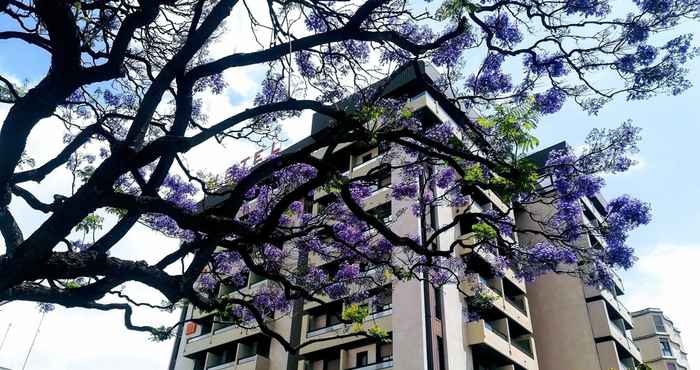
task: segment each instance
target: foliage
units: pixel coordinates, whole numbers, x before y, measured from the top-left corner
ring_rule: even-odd
[[[612,130],[592,130],[580,152],[567,147],[550,152],[545,163],[534,164],[528,155],[539,143],[533,132],[541,115],[554,113],[570,103],[594,114],[615,98],[638,100],[661,94],[679,94],[690,86],[685,65],[697,54],[690,36],[673,34],[680,22],[698,17],[698,0],[633,0],[620,17],[605,0],[472,2],[464,0],[430,2],[400,0],[326,1],[275,0],[242,3],[238,0],[98,1],[0,0],[0,15],[5,16],[0,40],[20,40],[23,46],[48,53],[49,68],[21,87],[0,74],[0,103],[9,108],[0,131],[0,227],[4,242],[0,262],[0,300],[32,300],[45,313],[58,306],[124,311],[126,328],[150,333],[157,341],[169,338],[174,328],[135,324],[130,320],[135,306],[168,309],[185,300],[204,312],[215,312],[239,325],[271,329],[268,322],[289,312],[293,302],[335,300],[351,304],[343,315],[357,325],[366,314],[362,303],[395,280],[426,280],[435,286],[460,284],[470,270],[470,260],[452,253],[457,246],[494,255],[494,274],[509,269],[528,280],[570,264],[589,284],[610,284],[612,268],[629,268],[636,258],[626,240],[633,229],[650,222],[650,205],[625,195],[600,206],[598,220],[585,220],[582,214],[604,185],[600,174],[624,172],[632,166],[640,131],[627,122]],[[281,138],[281,122],[301,117],[305,110],[330,120],[329,127],[316,131],[309,145],[273,155],[269,160],[234,164],[224,173],[208,173],[207,164],[188,160],[188,156],[207,145],[222,145],[211,155],[220,158],[243,151],[251,144],[264,147]],[[138,224],[181,242],[175,251],[153,244],[141,248],[161,255],[158,261],[110,256],[110,252]],[[259,91],[232,114],[219,120],[208,104],[218,95],[230,94],[231,76],[261,68]],[[438,122],[410,108],[418,91],[393,86],[395,76],[421,70],[419,60],[433,63],[440,73],[420,75],[422,87],[449,117]],[[39,149],[28,145],[28,137],[45,133],[40,121],[56,118],[66,130],[61,149],[44,163],[35,163]],[[383,221],[413,214],[432,228],[425,235],[399,234]],[[377,163],[360,176],[348,177],[348,156],[381,147]],[[121,286],[134,281],[155,289],[167,299],[166,305],[134,301]],[[37,227],[20,228],[14,204],[20,198],[36,212]],[[437,206],[466,210],[457,217],[430,225],[431,213]],[[224,26],[242,19],[251,33],[228,40]],[[479,236],[440,246],[441,236],[462,233],[464,226]],[[390,207],[365,209],[376,194],[389,194]],[[386,332],[374,326],[364,334],[386,339]],[[536,217],[534,210],[545,204],[552,217]],[[54,181],[65,182],[49,190],[55,193],[49,202],[43,195]],[[291,353],[299,348],[281,338],[275,338]],[[510,74],[512,64],[522,65],[522,73]],[[265,281],[249,286],[252,276]],[[393,179],[384,191],[387,174]]]
[[[350,306],[346,307],[343,311],[341,316],[343,320],[350,321],[356,323],[362,323],[369,314],[369,308],[366,306],[361,306],[357,304],[351,304]]]

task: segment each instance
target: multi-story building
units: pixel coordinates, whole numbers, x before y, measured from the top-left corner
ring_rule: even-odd
[[[680,330],[676,328],[672,321],[658,308],[646,308],[632,313],[634,324],[634,328],[632,332],[634,341],[641,351],[643,362],[649,366],[654,370],[689,370],[689,365],[687,355],[680,334]]]
[[[622,281],[613,273],[613,286],[609,288],[587,286],[581,279],[573,274],[548,273],[527,284],[528,295],[536,341],[540,369],[544,370],[579,369],[584,370],[634,369],[641,360],[641,356],[631,337],[630,331],[633,327],[632,317],[619,298],[624,292]],[[599,195],[581,198],[583,209],[582,221],[588,225],[598,225],[604,222],[606,213],[606,201]],[[545,219],[556,211],[550,202],[541,202],[528,207],[530,212],[522,212],[517,221],[519,229],[537,229],[538,225],[536,218]],[[596,248],[606,244],[604,240],[594,232],[590,232],[587,237],[579,238],[580,248]],[[565,148],[566,143],[562,142],[532,155],[531,159],[537,165],[543,165],[551,151]],[[547,198],[547,189],[552,179],[544,178],[542,182],[543,186],[543,198]],[[533,237],[521,235],[522,241]]]
[[[619,299],[625,288],[616,276],[612,288],[587,287],[580,278],[565,274],[547,274],[527,284],[509,270],[497,275],[493,266],[494,256],[481,249],[457,248],[455,252],[467,259],[473,275],[460,287],[447,285],[437,289],[425,281],[387,281],[384,286],[374,288],[366,302],[359,302],[370,311],[366,322],[388,333],[389,341],[379,341],[354,334],[341,317],[349,303],[326,298],[319,302],[296,302],[290,314],[275,319],[271,327],[301,349],[294,355],[287,353],[281,345],[260,332],[256,327],[244,328],[223,324],[213,315],[188,307],[181,318],[194,320],[179,331],[171,363],[170,370],[374,370],[378,369],[425,370],[465,369],[472,370],[630,370],[642,361],[642,355],[632,339],[633,317]],[[411,96],[407,106],[422,118],[437,122],[456,122],[465,118],[465,114],[432,85],[440,76],[431,66],[420,62],[407,65],[390,77],[382,92],[387,96]],[[384,221],[398,235],[419,235],[425,239],[435,230],[453,221],[464,210],[444,206],[434,207],[424,219],[403,211],[411,201],[391,199],[389,186],[400,181],[398,170],[387,171],[377,180],[375,192],[362,203],[365,209]],[[348,178],[362,176],[381,165],[387,149],[360,143],[346,143],[337,146],[332,154],[332,163],[341,163]],[[467,314],[473,309],[460,291],[473,288],[474,281],[493,299],[488,309],[475,318]],[[605,220],[606,202],[600,195],[582,199],[584,222],[596,226]],[[473,195],[470,207],[484,211],[496,208],[507,211],[508,207],[491,191],[481,191]],[[547,201],[530,206],[527,212],[517,215],[517,222],[520,228],[536,227],[527,214],[551,215],[555,209]],[[318,134],[331,128],[327,118],[315,114],[310,136],[286,150],[293,151],[313,143]],[[445,250],[457,239],[474,237],[465,227],[456,227],[453,233],[443,233],[438,239],[438,247]],[[220,287],[222,294],[255,288],[270,283],[252,273],[241,287]],[[328,195],[319,189],[306,203],[316,214],[327,205]],[[303,259],[330,272],[338,268],[338,261],[323,259],[312,253]],[[596,248],[606,243],[598,234],[591,233],[580,241],[581,247]],[[530,156],[533,163],[542,165],[551,151],[562,148],[564,142]],[[543,197],[547,196],[549,179],[542,178]],[[515,239],[530,243],[528,235],[515,235]],[[675,362],[682,369],[687,362],[679,360]],[[679,359],[684,352],[678,348]]]
[[[245,329],[218,324],[214,316],[189,307],[183,313],[183,319],[193,319],[178,335],[170,368],[178,370],[282,370],[337,370],[412,369],[537,370],[538,364],[526,286],[511,270],[497,276],[492,265],[493,256],[486,252],[460,249],[456,253],[463,255],[475,269],[473,280],[480,282],[495,299],[490,308],[473,321],[466,320],[469,305],[456,286],[447,285],[439,289],[424,281],[390,281],[383,287],[377,287],[366,303],[370,311],[367,321],[389,333],[390,340],[378,342],[365,336],[349,335],[349,326],[339,319],[347,303],[326,299],[322,302],[299,302],[290,314],[275,321],[273,327],[293,344],[302,346],[298,354],[293,356],[256,328]],[[409,64],[391,76],[383,91],[386,96],[412,96],[407,106],[424,118],[447,123],[465,119],[465,114],[433,86],[440,76],[432,66],[418,62]],[[462,209],[437,206],[425,220],[400,210],[406,208],[408,200],[399,201],[391,198],[387,186],[399,180],[399,173],[395,169],[378,181],[377,190],[362,203],[365,208],[379,218],[388,220],[392,230],[401,235],[421,235],[425,238],[440,226],[451,222]],[[338,147],[333,154],[333,163],[347,163],[346,176],[357,177],[380,165],[385,149],[368,147],[360,143],[347,143]],[[505,204],[492,192],[484,191],[475,195],[472,207],[484,210],[495,207],[507,210]],[[321,130],[330,129],[328,119],[316,114],[312,126],[312,135],[286,150],[296,150],[301,146],[308,145]],[[438,247],[445,249],[457,238],[469,238],[471,233],[457,229],[452,234],[439,236]],[[245,287],[223,287],[226,293],[238,289],[253,289],[255,284],[265,284],[252,275]],[[313,196],[313,211],[318,213],[326,198],[322,190]],[[324,262],[312,254],[307,257],[310,262],[332,270],[334,262]]]

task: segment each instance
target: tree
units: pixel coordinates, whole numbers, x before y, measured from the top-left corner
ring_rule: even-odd
[[[620,16],[606,0],[507,0],[476,3],[453,0],[411,6],[406,0],[325,1],[273,0],[253,3],[243,0],[96,0],[92,1],[0,0],[0,14],[14,26],[0,32],[0,40],[16,39],[50,54],[50,69],[31,86],[21,86],[0,75],[0,102],[10,105],[0,131],[0,224],[5,250],[0,257],[0,300],[35,301],[45,310],[53,305],[124,311],[126,327],[167,339],[173,328],[135,325],[131,320],[133,300],[118,287],[127,282],[140,282],[162,293],[168,300],[163,309],[185,300],[204,310],[217,311],[239,322],[252,321],[292,351],[297,349],[267,327],[266,320],[296,299],[318,300],[322,294],[341,299],[355,299],[386,279],[425,279],[438,286],[464,280],[470,264],[453,253],[457,247],[498,251],[500,262],[528,279],[564,264],[576,265],[590,284],[608,282],[610,268],[629,268],[634,251],[624,243],[630,230],[649,221],[649,206],[625,195],[609,202],[605,225],[583,225],[579,197],[593,195],[604,185],[598,173],[626,171],[639,138],[639,130],[626,123],[616,130],[594,130],[580,154],[567,147],[552,153],[538,169],[525,154],[538,144],[532,133],[539,115],[555,113],[567,98],[593,113],[617,95],[633,101],[667,93],[678,94],[690,86],[683,66],[695,53],[689,34],[664,40],[680,21],[698,16],[697,0],[637,0],[625,5]],[[315,142],[299,150],[285,152],[252,168],[235,165],[225,174],[207,174],[187,166],[180,156],[205,142],[269,144],[278,134],[280,122],[304,111],[317,112],[332,119],[332,128],[316,135]],[[483,212],[470,209],[428,235],[398,235],[374,212],[365,211],[361,205],[388,167],[402,179],[390,186],[393,199],[407,202],[404,211],[425,218],[433,205],[467,207],[482,189],[506,199],[506,208]],[[443,77],[429,86],[442,98],[471,112],[454,122],[434,124],[405,108],[407,96],[383,94],[388,75],[420,58],[439,66]],[[259,94],[247,109],[218,122],[210,122],[202,110],[202,100],[225,89],[222,73],[252,65],[268,66]],[[110,250],[138,223],[182,241],[180,248],[153,264],[110,256]],[[348,141],[387,149],[382,165],[363,176],[347,179],[340,164],[331,160],[333,149]],[[66,130],[65,147],[49,161],[34,165],[27,138],[48,116],[60,119]],[[257,48],[211,57],[211,45],[224,33],[224,20],[237,12],[249,19]],[[73,175],[70,194],[56,194],[51,202],[39,199],[26,187],[66,167]],[[234,285],[248,270],[275,282],[247,296],[217,296],[214,288],[222,283]],[[520,229],[511,216],[544,199],[557,209],[535,229]],[[16,197],[47,217],[35,231],[20,230],[8,204]],[[344,261],[336,271],[289,261],[310,253]],[[462,224],[476,237],[436,249],[434,240]],[[332,195],[319,214],[311,214],[302,201],[310,192],[322,190]],[[594,231],[608,242],[599,248],[578,248],[576,241]],[[511,236],[516,233],[534,234],[538,242],[517,244]],[[553,177],[554,185],[544,195],[539,179]],[[360,272],[361,263],[381,272],[368,278]],[[347,321],[362,314],[356,309],[343,315]],[[104,217],[119,219],[105,231]],[[203,208],[202,197],[220,201]],[[164,272],[183,263],[178,275]],[[330,147],[321,159],[312,153]]]

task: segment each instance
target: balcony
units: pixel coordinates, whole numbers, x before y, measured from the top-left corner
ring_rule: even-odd
[[[431,113],[437,119],[442,122],[450,122],[451,120],[449,116],[435,99],[427,92],[425,91],[413,97],[406,103],[406,107],[413,112],[425,109]]]
[[[373,370],[388,369],[392,369],[393,367],[393,360],[388,360],[386,361],[378,362],[371,364],[355,367],[349,368],[345,370]]]
[[[517,323],[531,333],[532,331],[532,323],[525,307],[525,301],[519,302],[515,302],[510,298],[504,294],[503,290],[500,286],[498,278],[488,279],[477,273],[480,284],[487,293],[496,298],[490,302],[492,306],[503,314]],[[469,286],[469,282],[465,282],[461,289],[467,292],[473,290]]]
[[[470,253],[475,253],[484,261],[490,265],[493,266],[495,262],[495,256],[484,248],[479,248],[473,249],[459,246],[455,249],[458,255],[464,256]],[[526,285],[524,281],[516,276],[514,272],[510,269],[506,268],[503,272],[503,278],[516,287],[520,292],[525,293],[526,291]],[[477,242],[473,233],[468,233],[460,236],[459,239],[465,240],[466,245],[472,245]]]
[[[587,303],[593,332],[595,338],[611,338],[623,349],[638,362],[641,362],[641,354],[626,330],[620,327],[612,320],[608,314],[605,300],[601,299]]]
[[[235,368],[237,370],[270,370],[269,363],[269,359],[261,355],[255,355],[247,357],[241,358],[237,360],[237,364]]]
[[[313,340],[318,341],[303,347],[300,351],[300,355],[305,355],[327,348],[345,345],[367,337],[361,335],[336,338],[339,334],[346,334],[350,333],[351,325],[343,323],[338,323],[323,328],[307,331],[302,338],[302,343],[305,339],[309,341]],[[365,328],[376,325],[390,333],[392,329],[392,310],[388,309],[383,311],[376,311],[370,314],[365,320]],[[310,315],[305,315],[302,319],[302,328],[309,328]],[[320,341],[316,340],[323,339]]]
[[[624,305],[624,304],[607,289],[599,289],[594,287],[586,286],[585,289],[585,296],[587,299],[601,297],[610,304],[610,305],[625,322],[627,329],[631,329],[633,325],[633,321],[630,313]]]
[[[528,352],[528,347],[521,343],[515,345],[510,342],[508,336],[497,329],[484,320],[469,322],[466,326],[466,336],[470,345],[475,346],[477,351],[488,352],[487,357],[500,357],[499,366],[507,366],[507,364],[513,364],[528,370],[537,370],[537,363],[533,355]]]
[[[236,369],[236,363],[235,361],[231,361],[226,363],[210,367],[207,368],[207,370],[232,370]]]
[[[619,345],[615,340],[609,340],[596,343],[596,348],[601,366],[601,369],[626,370],[635,370],[635,363],[640,362],[632,357],[630,357],[626,350]]]

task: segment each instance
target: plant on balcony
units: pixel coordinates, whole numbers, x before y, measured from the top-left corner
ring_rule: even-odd
[[[698,0],[633,0],[622,15],[614,14],[608,0],[441,1],[373,0],[351,1],[125,0],[0,0],[0,12],[5,18],[0,40],[22,41],[21,51],[41,51],[47,67],[21,83],[0,69],[0,105],[6,110],[0,132],[0,301],[33,301],[45,312],[59,306],[124,311],[125,327],[165,339],[184,323],[136,323],[131,319],[135,307],[170,310],[181,302],[257,326],[291,353],[300,350],[268,325],[296,300],[361,302],[368,292],[396,280],[422,280],[437,286],[460,283],[472,266],[454,253],[455,248],[487,248],[498,256],[498,269],[509,268],[528,280],[568,263],[591,284],[610,284],[612,268],[628,268],[635,259],[626,241],[631,230],[650,221],[650,205],[624,195],[602,206],[603,222],[598,226],[583,225],[581,197],[592,197],[604,186],[601,175],[629,170],[641,132],[626,121],[618,129],[593,130],[579,151],[567,146],[553,150],[541,164],[527,155],[538,142],[533,133],[538,117],[558,112],[566,102],[594,114],[614,99],[641,100],[660,94],[680,94],[690,86],[685,65],[696,53],[690,37],[675,31],[680,22],[698,17]],[[375,192],[373,186],[389,167],[393,172],[391,215],[419,217],[426,230],[405,236],[364,209]],[[347,144],[384,148],[375,168],[353,179],[344,175],[349,163],[333,156]],[[296,128],[307,112],[319,113],[313,137],[283,153],[272,146],[286,128]],[[141,246],[131,255],[115,253],[127,235],[145,228],[181,242],[175,250],[156,243]],[[166,303],[141,302],[130,297],[129,283],[141,283],[165,296]],[[235,107],[220,103],[237,99],[242,76],[259,76],[260,86]],[[244,284],[250,273],[268,282],[235,293],[218,295],[222,283]],[[441,246],[441,236],[454,234],[460,224],[483,235]],[[431,222],[435,206],[467,209],[453,219]],[[241,163],[233,158],[253,146],[272,148],[272,157],[262,161],[259,152]],[[608,244],[597,248],[579,248],[577,242],[591,233],[601,234]],[[535,218],[528,207],[543,203],[553,206],[553,217]],[[502,203],[481,211],[474,198],[497,194]],[[57,134],[51,128],[65,133],[48,159],[37,160]],[[325,204],[308,207],[320,189],[331,192]],[[409,110],[418,94],[436,104]],[[381,329],[373,326],[356,335],[386,337]],[[535,225],[517,225],[514,215],[531,216]],[[207,165],[223,158],[230,168],[214,171]],[[249,25],[232,38],[226,26]],[[535,240],[516,244],[511,235],[533,236]],[[322,267],[336,258],[344,262],[337,270]],[[505,65],[522,65],[522,73],[511,75]],[[413,74],[417,83],[393,89]],[[478,295],[468,298],[484,306],[487,299]],[[197,150],[208,151],[206,160],[196,160]],[[437,74],[418,60],[434,63]],[[359,265],[370,266],[371,273],[361,273]],[[359,310],[348,318],[359,320]]]

